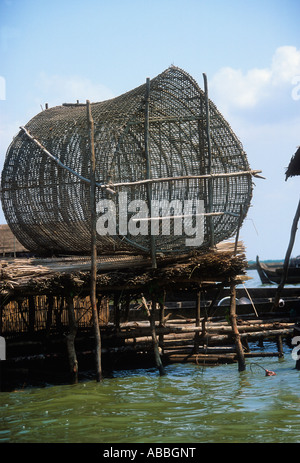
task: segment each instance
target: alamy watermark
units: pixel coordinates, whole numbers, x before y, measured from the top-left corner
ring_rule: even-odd
[[[149,235],[156,236],[163,235],[186,236],[185,242],[186,246],[199,246],[203,243],[204,237],[204,200],[151,200],[150,206],[146,200],[139,199],[128,202],[128,196],[126,192],[121,192],[118,196],[118,202],[108,199],[103,199],[98,202],[96,210],[100,215],[97,221],[96,228],[98,234],[102,236],[106,235],[117,236],[115,235],[125,236],[128,234],[132,236],[136,236],[140,235],[145,236]]]
[[[292,345],[296,345],[295,346],[292,350],[291,356],[292,354],[292,359],[297,361],[298,360],[300,359],[300,353],[299,355],[300,345],[300,336],[294,336],[291,341]]]
[[[294,86],[292,90],[291,95],[293,100],[296,101],[300,100],[300,75],[296,75],[298,76],[294,76],[293,80],[292,78],[292,83]]]

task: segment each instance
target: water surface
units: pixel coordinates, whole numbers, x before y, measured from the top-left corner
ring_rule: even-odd
[[[291,350],[286,348],[284,359],[272,358],[261,358],[247,363],[246,371],[239,373],[236,364],[206,367],[189,364],[175,364],[166,368],[167,376],[160,377],[156,369],[121,371],[99,383],[92,380],[73,385],[48,386],[43,388],[28,388],[0,394],[0,442],[87,443],[185,443],[222,442],[293,443],[300,442],[300,372],[294,369],[294,362],[290,354]],[[275,371],[277,375],[267,377],[262,367]]]
[[[270,357],[247,360],[246,371],[239,373],[237,364],[204,367],[192,364],[177,364],[166,367],[167,375],[161,378],[156,369],[114,371],[113,377],[107,378],[100,384],[90,379],[75,385],[50,385],[40,388],[26,387],[20,390],[0,393],[0,442],[21,443],[161,443],[296,443],[300,442],[300,371],[295,370],[295,361],[291,356],[291,348],[284,345],[284,358]],[[245,284],[250,287],[259,286],[260,282],[256,271],[248,271],[252,279]],[[265,342],[265,348],[276,352],[276,344]],[[276,376],[265,376],[264,368],[275,371]],[[250,345],[252,351],[259,348],[254,345]]]

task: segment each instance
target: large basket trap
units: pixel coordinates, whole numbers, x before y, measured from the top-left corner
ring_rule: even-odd
[[[210,246],[230,237],[234,234],[241,219],[246,216],[252,194],[252,174],[243,147],[216,107],[188,74],[179,68],[172,66],[151,81],[114,99],[90,104],[94,126],[94,145],[96,161],[96,196],[98,224],[107,229],[107,234],[99,233],[98,226],[97,247],[99,252],[106,253],[125,250],[149,253],[152,245],[156,252],[174,252],[182,253],[187,251],[187,236],[184,230],[194,229],[199,215],[198,200],[204,207],[201,211],[202,238],[195,247]],[[90,158],[91,146],[86,104],[64,104],[43,111],[34,117],[15,137],[8,150],[2,174],[2,203],[7,222],[18,239],[26,248],[39,253],[89,253],[91,232],[90,179]],[[108,214],[111,204],[115,219]],[[164,220],[153,220],[159,216],[165,216]],[[157,205],[151,212],[151,202]],[[156,229],[151,235],[151,226]]]

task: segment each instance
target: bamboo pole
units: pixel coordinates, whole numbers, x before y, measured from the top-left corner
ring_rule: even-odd
[[[204,85],[205,97],[206,119],[206,132],[207,138],[208,160],[208,172],[211,176],[212,159],[211,145],[210,128],[210,114],[209,107],[208,88],[207,77],[205,73],[203,73]],[[212,178],[210,177],[208,180],[208,212],[211,213],[213,209],[213,187]],[[214,244],[214,227],[213,218],[209,216],[210,240],[210,244],[212,248]]]
[[[300,217],[300,199],[298,205],[293,221],[290,235],[290,239],[288,247],[285,258],[282,277],[279,285],[278,286],[275,296],[273,309],[274,308],[275,309],[279,304],[280,296],[281,292],[284,287],[287,278],[290,258],[294,243],[297,230],[298,226],[298,222]]]
[[[59,166],[59,167],[64,169],[71,173],[81,180],[86,183],[91,183],[91,180],[84,177],[79,174],[75,171],[69,167],[65,165],[55,156],[51,153],[35,138],[29,133],[25,127],[21,126],[20,129],[26,134],[28,138],[32,140],[43,152],[45,154]],[[107,189],[110,193],[114,194],[116,193],[107,186],[102,185],[98,183],[96,183],[97,186],[103,188]]]
[[[169,181],[185,180],[202,179],[209,179],[224,178],[237,177],[241,176],[248,175],[256,177],[260,177],[258,174],[263,171],[259,170],[247,170],[243,171],[230,172],[218,173],[205,174],[193,175],[187,175],[170,177],[154,178],[135,181],[129,182],[122,182],[106,184],[96,184],[101,188],[135,186],[146,184],[159,183]]]
[[[151,330],[152,344],[154,351],[156,365],[159,371],[160,375],[161,376],[166,375],[166,374],[161,358],[159,351],[159,347],[156,334],[155,323],[155,317],[156,301],[155,297],[153,297],[151,310],[149,310],[148,305],[144,297],[142,297],[142,301],[143,305],[147,312],[149,319]]]
[[[196,315],[195,313],[196,318],[195,325],[196,327],[200,327],[200,323],[201,307],[201,292],[199,291],[197,291],[196,300]],[[194,341],[194,352],[197,353],[198,353],[199,349],[199,344],[200,340],[199,331],[197,331],[195,332]]]
[[[49,336],[51,328],[52,323],[53,311],[54,303],[54,299],[53,295],[49,295],[47,299],[48,299],[48,305],[46,323],[46,336]]]
[[[283,347],[282,336],[279,334],[277,337],[277,345],[279,357],[283,357],[284,356],[283,351]]]
[[[29,331],[32,335],[34,333],[35,325],[35,303],[36,301],[33,295],[30,295],[28,298],[29,310]]]
[[[119,294],[120,293],[116,292],[114,294],[114,321],[117,333],[119,330],[120,332],[120,307],[119,298]]]
[[[92,311],[92,315],[95,339],[95,351],[96,373],[96,381],[100,382],[102,379],[101,352],[101,340],[97,308],[96,291],[97,263],[96,233],[96,191],[95,170],[96,168],[94,142],[94,123],[91,112],[90,103],[88,99],[86,102],[87,108],[87,115],[89,131],[91,156],[90,189],[91,217],[91,279],[90,298]]]
[[[165,302],[166,292],[164,289],[163,293],[163,297],[162,301],[159,302],[160,311],[159,312],[159,327],[162,328],[164,327],[165,319]],[[161,349],[163,354],[164,350],[164,335],[162,331],[159,335],[159,346]]]
[[[238,368],[240,372],[245,370],[246,366],[245,364],[245,360],[243,348],[241,342],[240,335],[238,330],[236,318],[237,318],[236,311],[236,286],[234,282],[232,282],[230,288],[230,299],[231,297],[230,306],[230,320],[232,328],[233,335],[236,347],[238,362],[239,367]]]
[[[242,223],[242,205],[240,205],[240,211],[238,224],[236,236],[235,243],[234,251],[234,255],[238,254],[237,253],[238,243],[240,230]]]
[[[74,384],[78,383],[78,364],[76,352],[75,347],[75,339],[77,331],[77,326],[75,318],[74,307],[74,302],[73,297],[69,296],[67,298],[67,305],[69,324],[69,329],[70,329],[69,333],[66,337],[67,350],[68,354],[69,366],[71,382]]]
[[[150,80],[151,79],[147,78],[146,83],[145,108],[145,131],[144,140],[145,146],[146,168],[146,175],[148,180],[151,179],[151,173],[150,154],[149,150],[150,146],[149,133],[149,120],[150,98]],[[157,268],[156,256],[156,252],[155,237],[152,233],[151,229],[150,236],[150,247],[152,263],[152,268]],[[147,183],[147,196],[148,206],[151,214],[152,189],[151,183]]]

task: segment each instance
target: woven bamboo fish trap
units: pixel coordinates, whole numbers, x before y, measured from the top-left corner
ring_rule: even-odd
[[[137,234],[126,230],[121,233],[118,219],[121,206],[119,193],[126,193],[128,204],[138,200],[163,200],[180,202],[202,200],[205,206],[203,247],[215,244],[232,236],[236,231],[241,219],[245,219],[252,195],[252,177],[257,171],[251,171],[242,145],[213,103],[190,75],[176,67],[172,66],[150,81],[118,97],[90,105],[94,126],[94,143],[96,162],[96,203],[109,198],[116,206],[116,234],[97,235],[97,248],[99,252],[127,251],[149,253],[151,246],[151,233]],[[87,104],[65,104],[42,111],[22,127],[8,149],[2,175],[2,202],[6,220],[18,240],[29,250],[39,253],[63,253],[84,254],[90,252],[91,221],[90,190],[90,155],[91,147],[87,114]],[[172,219],[169,234],[163,234],[160,228],[154,244],[156,252],[181,253],[187,252],[185,235],[172,233]],[[138,212],[132,211],[128,213],[128,221]],[[190,220],[195,221],[193,214]]]

